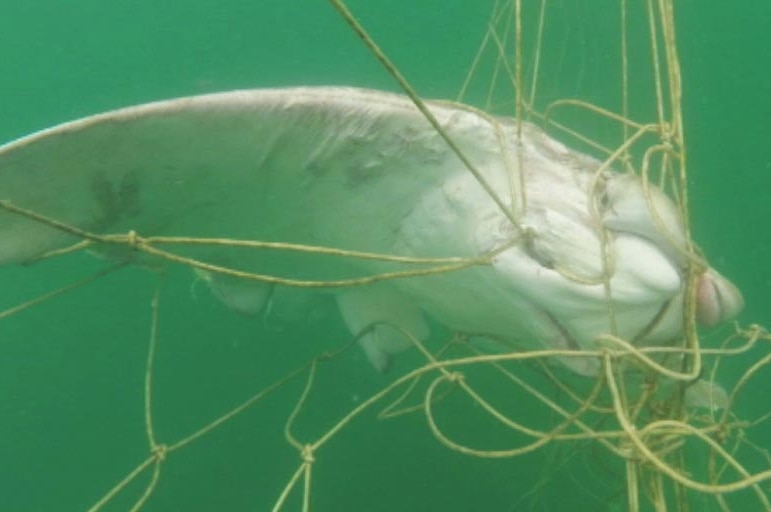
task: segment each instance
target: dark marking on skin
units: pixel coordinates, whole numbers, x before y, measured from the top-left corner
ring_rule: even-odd
[[[138,177],[136,172],[132,171],[123,176],[118,192],[118,200],[119,208],[123,216],[132,216],[137,215],[140,211],[140,186]]]
[[[328,166],[320,165],[317,161],[313,161],[305,166],[305,172],[313,178],[318,178],[322,177],[329,172],[330,168]]]
[[[91,181],[91,191],[94,198],[97,210],[94,214],[93,229],[103,230],[108,228],[120,220],[140,213],[140,185],[136,172],[132,171],[124,175],[117,185],[108,180],[104,173],[95,174]]]
[[[351,167],[346,170],[346,185],[352,189],[356,189],[374,181],[383,175],[383,165],[381,161],[377,160],[373,160],[367,164],[359,167]]]

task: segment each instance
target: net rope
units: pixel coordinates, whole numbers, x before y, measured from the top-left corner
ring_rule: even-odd
[[[485,354],[468,341],[472,333],[456,333],[442,343],[425,343],[397,325],[391,325],[420,352],[423,364],[397,377],[317,435],[309,437],[302,425],[322,390],[316,385],[320,374],[334,371],[335,360],[355,343],[318,355],[215,419],[179,439],[167,439],[157,433],[154,397],[156,371],[155,354],[164,342],[159,326],[163,323],[164,279],[161,273],[150,309],[150,326],[144,384],[144,425],[147,448],[144,458],[87,510],[101,511],[141,477],[151,476],[130,509],[141,511],[161,483],[165,462],[249,409],[258,407],[272,394],[296,381],[302,389],[284,425],[284,441],[298,453],[297,467],[276,495],[273,511],[289,510],[294,496],[304,512],[312,510],[317,461],[326,456],[325,447],[362,416],[373,412],[384,422],[407,415],[420,415],[438,444],[473,458],[507,459],[555,445],[571,447],[592,443],[624,464],[624,504],[627,510],[692,510],[688,495],[707,495],[717,510],[732,510],[730,500],[733,493],[750,493],[758,507],[771,511],[768,490],[771,470],[747,466],[742,459],[750,452],[771,464],[767,449],[751,441],[750,430],[768,421],[771,411],[755,419],[744,419],[734,408],[743,391],[769,370],[771,335],[759,325],[734,326],[729,337],[718,348],[703,347],[695,321],[695,278],[707,265],[690,239],[685,146],[681,108],[681,84],[672,0],[645,0],[656,105],[655,122],[630,119],[626,28],[631,21],[626,0],[619,2],[621,33],[622,105],[620,113],[578,98],[558,98],[539,108],[537,102],[548,1],[523,6],[521,0],[496,2],[487,32],[457,100],[461,102],[472,88],[486,54],[495,54],[494,70],[487,91],[485,110],[495,110],[500,82],[516,91],[514,106],[520,137],[522,122],[530,120],[582,144],[604,157],[595,179],[611,168],[639,174],[654,219],[667,237],[674,238],[656,211],[648,185],[655,182],[675,200],[685,222],[687,274],[683,340],[679,346],[639,347],[611,332],[596,339],[598,350],[523,350],[502,354]],[[80,243],[45,255],[40,259],[53,259],[100,244],[118,245],[174,264],[238,278],[301,288],[363,287],[387,279],[407,279],[488,264],[507,244],[477,258],[417,258],[266,241],[145,236],[136,232],[103,235],[89,232],[3,200],[0,208],[78,237]],[[225,245],[249,250],[298,252],[342,258],[371,259],[406,265],[409,269],[339,280],[304,280],[242,271],[180,255],[174,249],[192,245]],[[329,2],[395,80],[520,233],[527,234],[520,217],[527,203],[521,157],[509,159],[511,207],[498,195],[433,116],[418,93],[341,0]],[[494,448],[472,442],[445,424],[444,404],[459,401],[510,434],[511,444]],[[724,408],[688,409],[684,393],[701,377],[717,385],[721,369],[733,361],[751,361],[728,391]],[[561,117],[576,111],[616,124],[623,141],[612,147],[581,132]],[[41,305],[125,267],[121,262],[0,313],[0,321]],[[601,362],[601,372],[580,386],[550,363],[558,358],[590,358]],[[511,389],[514,396],[540,408],[544,416],[516,415],[516,408],[491,390],[490,380]],[[615,317],[609,290],[613,261],[604,248],[604,274],[596,279],[604,284],[609,318]],[[695,445],[709,460],[700,473],[685,468],[686,451]],[[533,26],[524,24],[523,8],[535,12]],[[529,82],[525,78],[527,50],[532,51]],[[532,492],[548,487],[548,476]],[[585,278],[564,273],[567,278],[585,282]],[[363,336],[378,325],[374,323],[358,335]]]

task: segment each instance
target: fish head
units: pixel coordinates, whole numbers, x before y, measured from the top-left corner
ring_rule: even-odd
[[[694,281],[696,318],[701,325],[713,326],[735,317],[743,307],[743,298],[738,288],[705,261],[689,241],[680,210],[662,190],[632,174],[608,173],[594,190],[587,187],[583,197],[576,192],[529,197],[528,210],[524,218],[527,231],[518,235],[520,241],[494,257],[492,265],[503,286],[508,286],[519,302],[528,304],[531,329],[525,334],[542,346],[556,349],[597,350],[597,340],[608,334],[615,334],[638,345],[661,345],[671,343],[683,335],[688,277],[695,267]],[[585,362],[578,365],[566,361],[567,365],[583,374],[595,374],[599,367]],[[567,181],[554,186],[568,187]]]
[[[614,174],[607,180],[604,189],[602,220],[605,228],[615,232],[630,234],[650,241],[667,257],[683,276],[687,273],[687,266],[693,265],[704,270],[697,272],[695,284],[696,317],[699,324],[711,327],[736,317],[743,308],[744,302],[741,292],[733,283],[711,266],[689,246],[680,211],[673,202],[662,190],[632,174]]]

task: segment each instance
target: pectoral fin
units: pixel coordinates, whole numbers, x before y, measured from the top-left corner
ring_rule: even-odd
[[[729,397],[725,390],[718,384],[704,379],[700,379],[687,388],[685,394],[685,405],[692,408],[702,408],[714,411],[727,408],[729,401]]]
[[[413,342],[400,331],[395,325],[407,332],[420,341],[428,336],[429,330],[421,311],[414,303],[390,288],[379,286],[349,289],[337,296],[338,305],[345,324],[354,336],[359,336],[359,343],[372,365],[380,372],[386,372],[391,364],[391,357],[413,346]],[[369,329],[366,333],[362,334],[365,329]]]
[[[216,297],[230,309],[245,315],[256,315],[263,309],[271,297],[272,285],[267,283],[209,272],[204,270],[196,269],[196,275],[205,282]]]

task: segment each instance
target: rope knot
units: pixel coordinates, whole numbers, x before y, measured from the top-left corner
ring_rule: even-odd
[[[452,383],[455,383],[463,381],[464,377],[464,375],[460,372],[453,372],[448,375],[447,380]]]
[[[156,445],[151,451],[152,454],[156,461],[160,462],[164,461],[168,452],[168,446],[164,444]]]
[[[301,453],[301,457],[304,463],[311,464],[315,462],[315,458],[313,454],[313,446],[309,444],[303,446]]]
[[[127,242],[128,246],[132,248],[136,248],[138,244],[139,238],[135,230],[130,230],[127,235]]]

